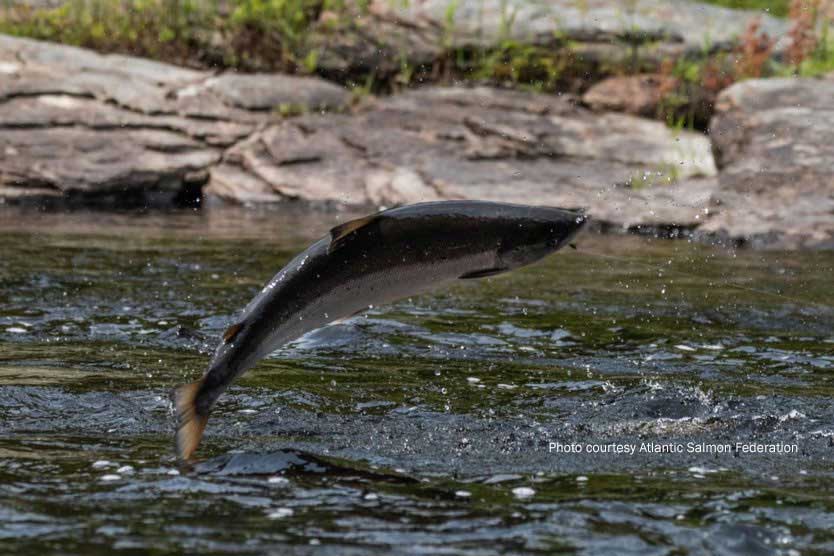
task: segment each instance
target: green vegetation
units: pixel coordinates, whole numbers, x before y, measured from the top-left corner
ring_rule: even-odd
[[[553,49],[524,44],[506,38],[496,48],[479,50],[454,49],[449,52],[447,72],[472,80],[507,85],[539,91],[555,91],[562,84],[567,72],[575,69],[569,46]]]
[[[315,66],[315,56],[303,52],[309,29],[323,11],[341,12],[344,8],[340,0],[230,0],[226,2],[199,0],[70,0],[58,8],[38,10],[10,3],[0,10],[0,32],[86,47],[108,52],[117,51],[195,66],[226,66],[250,69],[305,70]]]
[[[789,34],[792,44],[777,56],[773,56],[776,39],[763,31],[756,20],[752,20],[733,51],[712,53],[706,45],[702,55],[694,58],[685,57],[663,64],[660,72],[674,80],[675,86],[666,86],[656,115],[672,125],[679,125],[682,119],[687,127],[705,127],[710,117],[713,105],[719,93],[734,83],[745,79],[784,76],[817,77],[834,71],[834,38],[831,33],[830,6],[821,0],[793,0],[788,7],[791,24]]]
[[[803,77],[817,77],[834,72],[834,36],[829,25],[823,25],[820,31],[816,43],[810,53],[796,65],[791,65],[787,64],[780,66],[779,71],[780,75],[797,75]]]
[[[789,10],[790,0],[702,0],[703,2],[730,8],[739,9],[760,10],[765,11],[771,15],[779,17],[787,17]]]

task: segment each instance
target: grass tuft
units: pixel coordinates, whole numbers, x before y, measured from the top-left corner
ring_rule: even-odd
[[[756,10],[760,10],[776,17],[787,17],[789,10],[790,0],[700,0],[706,3],[734,9]]]

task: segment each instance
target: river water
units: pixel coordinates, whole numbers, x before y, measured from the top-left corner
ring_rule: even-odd
[[[227,392],[214,411],[195,466],[178,467],[173,452],[170,389],[201,375],[222,331],[238,311],[291,256],[350,214],[324,211],[219,209],[138,215],[80,211],[64,215],[0,208],[0,552],[23,554],[360,554],[396,552],[410,554],[818,554],[834,552],[834,336],[833,253],[792,253],[732,250],[687,242],[586,234],[570,249],[521,271],[403,301],[310,334],[271,355]]]

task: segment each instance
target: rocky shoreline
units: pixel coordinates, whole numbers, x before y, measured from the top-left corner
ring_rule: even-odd
[[[0,35],[0,202],[81,205],[162,199],[162,203],[187,204],[202,200],[254,204],[294,201],[351,206],[383,206],[428,200],[470,198],[587,207],[599,226],[605,230],[666,232],[779,248],[834,248],[834,80],[788,79],[746,80],[725,90],[718,99],[709,134],[671,128],[660,122],[615,111],[572,95],[535,94],[498,88],[430,85],[386,97],[357,97],[345,88],[319,78],[269,74],[215,73],[182,68],[153,61]]]

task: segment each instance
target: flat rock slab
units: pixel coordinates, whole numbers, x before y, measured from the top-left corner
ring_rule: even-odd
[[[721,171],[715,200],[725,207],[736,207],[738,210],[723,210],[705,225],[705,230],[789,248],[804,247],[834,247],[834,117],[834,81],[810,79],[746,80],[729,88],[720,95],[711,127],[711,134]]]
[[[709,198],[716,184],[715,169],[708,139],[699,133],[675,132],[662,124],[622,114],[595,114],[578,106],[569,98],[483,88],[425,88],[371,103],[353,114],[327,115],[310,114],[267,126],[225,152],[223,163],[213,170],[205,193],[238,202],[280,201],[288,198],[356,205],[384,205],[461,198],[587,207],[598,222],[628,229],[639,225],[696,227],[709,211]]]
[[[319,53],[319,66],[325,70],[355,72],[372,67],[380,71],[397,71],[402,60],[415,64],[429,63],[451,47],[493,48],[509,40],[524,44],[548,47],[567,44],[585,59],[614,65],[634,63],[638,59],[658,61],[669,56],[698,55],[709,49],[728,50],[733,48],[751,20],[758,19],[762,31],[780,39],[775,48],[780,52],[789,43],[787,22],[767,15],[761,11],[734,10],[687,0],[632,0],[627,2],[614,0],[428,0],[407,2],[372,0],[368,12],[338,23],[327,20],[313,36],[312,47]],[[636,50],[623,45],[642,46]]]
[[[202,148],[199,143],[180,134],[167,131],[147,129],[131,130],[128,140],[121,131],[56,128],[49,129],[5,131],[0,138],[0,152],[4,153],[2,175],[2,185],[10,187],[29,185],[58,188],[62,191],[103,194],[144,188],[161,187],[177,190],[179,181],[215,163],[219,157],[215,151]]]
[[[250,135],[260,126],[280,117],[279,112],[285,105],[304,110],[325,110],[345,108],[352,98],[345,89],[319,79],[277,75],[212,74],[126,56],[104,55],[78,48],[0,35],[0,198],[57,197],[77,194],[108,195],[122,191],[168,190],[175,193],[206,178],[208,169],[220,160],[223,150]]]
[[[430,21],[437,26],[452,28],[446,30],[459,40],[477,40],[482,46],[493,45],[506,38],[524,42],[547,43],[559,38],[582,41],[607,41],[628,40],[636,42],[668,41],[683,44],[688,51],[702,50],[707,43],[714,47],[725,48],[733,46],[738,36],[742,34],[751,18],[761,17],[762,30],[774,36],[787,32],[787,23],[757,11],[739,11],[687,0],[634,0],[630,1],[594,0],[577,1],[573,0],[424,0],[399,4],[395,11],[398,16],[416,24],[422,21]]]
[[[274,74],[243,74],[227,73],[205,81],[204,85],[228,104],[248,110],[272,110],[290,107],[302,110],[333,110],[343,107],[349,99],[345,89],[313,77],[303,77]]]

